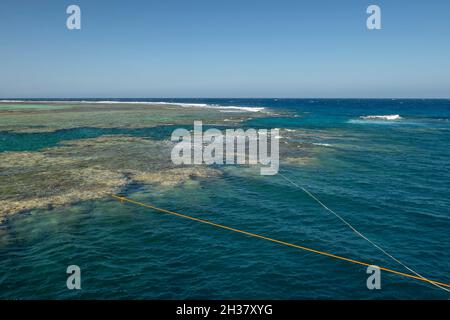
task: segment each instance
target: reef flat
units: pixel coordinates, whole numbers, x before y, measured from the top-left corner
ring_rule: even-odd
[[[135,137],[128,135],[108,135],[101,132],[99,137],[85,139],[63,140],[53,146],[31,151],[16,152],[7,150],[0,153],[0,222],[12,214],[35,208],[50,208],[81,201],[102,198],[118,192],[125,186],[133,183],[146,184],[158,184],[164,187],[171,187],[197,177],[202,178],[219,174],[218,170],[202,166],[192,167],[174,167],[170,161],[170,152],[172,145],[169,140],[155,140],[148,137]],[[137,104],[34,102],[7,103],[3,102],[0,106],[0,131],[6,133],[2,143],[12,145],[10,134],[26,134],[53,133],[59,130],[71,130],[79,128],[116,129],[134,129],[170,125],[191,125],[195,119],[201,119],[211,124],[223,124],[232,125],[250,118],[247,111],[226,113],[217,108],[209,108],[194,106],[187,107],[167,104]],[[259,116],[252,113],[252,117]]]
[[[249,118],[248,112],[233,109],[228,111],[215,107],[208,107],[192,105],[187,106],[172,104],[147,103],[145,104],[64,102],[18,102],[12,103],[0,102],[0,130],[14,132],[49,132],[58,130],[83,127],[104,128],[145,128],[163,125],[192,124],[194,120],[202,120],[210,124],[238,123]],[[256,112],[251,112],[251,117],[260,117],[264,115]]]
[[[98,138],[72,141],[57,147],[50,148],[37,152],[10,152],[0,153],[0,221],[12,214],[33,208],[47,208],[81,201],[101,198],[119,192],[121,188],[131,183],[150,184],[158,184],[164,187],[175,186],[196,177],[205,177],[218,174],[217,170],[201,166],[195,167],[179,167],[175,168],[167,158],[170,154],[169,143],[140,138],[124,136],[105,136]]]

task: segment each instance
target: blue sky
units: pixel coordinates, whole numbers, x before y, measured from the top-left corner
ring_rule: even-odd
[[[428,1],[410,0],[381,1],[347,0],[343,1],[231,0],[67,1],[63,0],[45,1],[1,0],[0,8],[0,98],[23,97],[235,97],[443,97],[450,98],[450,0]],[[371,4],[380,5],[382,12],[382,30],[369,31],[366,27],[366,7]],[[66,7],[71,4],[80,5],[82,13],[82,29],[69,31],[66,27]]]

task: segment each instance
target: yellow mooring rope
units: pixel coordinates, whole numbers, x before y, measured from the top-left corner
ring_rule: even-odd
[[[224,229],[249,236],[269,241],[283,245],[326,256],[356,264],[367,266],[374,266],[371,264],[351,259],[326,252],[317,250],[302,246],[279,240],[260,235],[242,230],[237,229],[220,224],[215,223],[207,220],[197,218],[176,212],[164,209],[158,207],[133,200],[122,196],[112,195],[112,197],[118,200],[122,203],[126,202],[154,210],[160,212],[166,213],[187,219],[210,225],[215,227]],[[413,275],[382,267],[377,267],[381,270],[398,275],[418,280],[432,284],[450,288],[450,284],[440,282]]]

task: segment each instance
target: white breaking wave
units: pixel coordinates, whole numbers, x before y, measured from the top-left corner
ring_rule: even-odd
[[[332,144],[324,143],[313,143],[313,145],[327,147],[332,147]]]
[[[264,110],[266,108],[262,107],[247,107],[229,106],[212,106],[210,107],[222,109],[226,110],[223,112],[225,112],[228,110],[244,111],[253,112],[259,112]]]
[[[266,108],[262,107],[251,107],[231,106],[227,106],[212,104],[189,103],[167,102],[151,102],[154,104],[160,104],[175,105],[183,107],[198,107],[209,108],[220,109],[225,112],[236,111],[257,112],[263,111]]]
[[[403,118],[399,115],[397,114],[395,115],[376,115],[362,116],[359,118],[366,120],[399,120]]]

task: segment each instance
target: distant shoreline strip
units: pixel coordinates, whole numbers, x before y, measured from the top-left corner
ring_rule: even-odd
[[[206,108],[222,110],[231,110],[249,112],[261,112],[267,108],[261,107],[233,106],[221,105],[217,104],[197,103],[176,102],[164,101],[131,101],[109,100],[0,100],[0,103],[41,103],[78,104],[119,104],[142,105],[169,105],[184,107],[189,107]]]

